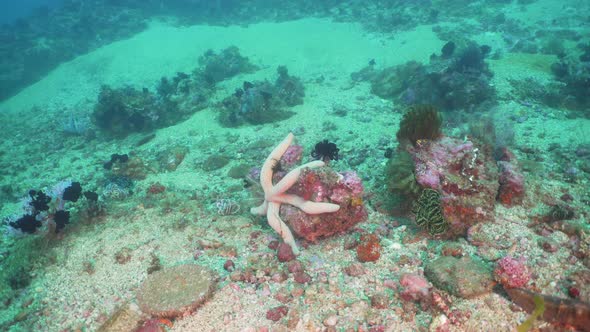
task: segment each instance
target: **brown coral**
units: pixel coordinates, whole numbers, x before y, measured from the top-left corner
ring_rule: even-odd
[[[187,264],[168,268],[150,274],[142,284],[137,295],[138,303],[142,311],[150,315],[158,317],[173,318],[194,311],[208,299],[212,293],[215,287],[215,280],[213,272],[208,269],[198,265]]]

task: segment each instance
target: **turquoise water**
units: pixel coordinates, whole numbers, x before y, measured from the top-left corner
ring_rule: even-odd
[[[0,24],[9,24],[14,23],[17,19],[21,18],[25,18],[31,15],[35,10],[39,10],[41,8],[53,8],[58,7],[62,4],[62,0],[24,0],[26,1],[12,2],[6,1],[1,4],[0,11]]]
[[[511,331],[542,330],[587,331],[590,324],[590,227],[589,221],[590,133],[590,5],[583,1],[299,1],[122,1],[68,1],[46,10],[28,13],[3,5],[3,17],[24,17],[0,28],[0,229],[0,331]]]

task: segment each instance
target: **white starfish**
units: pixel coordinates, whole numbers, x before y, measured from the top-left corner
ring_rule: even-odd
[[[280,206],[284,203],[292,205],[300,209],[307,214],[317,214],[335,212],[339,210],[340,206],[336,204],[320,202],[307,201],[300,197],[295,195],[284,193],[295,184],[303,168],[312,168],[321,167],[326,164],[322,161],[313,161],[300,166],[292,170],[283,177],[278,183],[273,186],[272,182],[273,172],[273,167],[281,158],[290,145],[294,137],[293,133],[289,133],[285,139],[276,147],[272,151],[263,164],[260,175],[260,183],[265,195],[265,200],[261,205],[250,209],[252,214],[262,215],[266,215],[270,226],[282,237],[284,242],[290,245],[294,254],[298,255],[299,251],[295,242],[293,235],[287,225],[283,222],[279,216]]]

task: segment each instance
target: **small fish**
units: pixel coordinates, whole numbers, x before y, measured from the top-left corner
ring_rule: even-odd
[[[376,63],[375,59],[371,59],[368,64],[369,66],[373,66],[377,64]]]

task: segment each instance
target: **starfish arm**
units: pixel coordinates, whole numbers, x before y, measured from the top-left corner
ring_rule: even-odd
[[[322,161],[313,161],[302,165],[295,168],[288,173],[276,184],[272,188],[269,195],[271,197],[282,194],[294,185],[299,177],[300,173],[303,168],[315,168],[324,166],[326,164]]]
[[[277,163],[290,145],[294,137],[293,133],[289,133],[281,143],[274,148],[267,158],[263,164],[260,175],[260,182],[263,189],[267,195],[272,189],[273,166],[276,161]]]
[[[263,215],[267,214],[268,206],[268,201],[265,200],[262,204],[256,207],[251,208],[250,210],[251,214],[259,215]]]
[[[317,202],[307,201],[300,197],[295,195],[286,194],[282,194],[274,197],[274,202],[289,204],[294,206],[300,209],[307,214],[315,214],[330,213],[338,211],[340,208],[340,206],[336,204],[323,202]]]
[[[270,202],[268,205],[267,218],[270,226],[282,237],[283,241],[291,247],[294,254],[297,255],[299,254],[299,250],[295,242],[295,240],[290,230],[287,225],[283,222],[279,216],[280,203]]]

